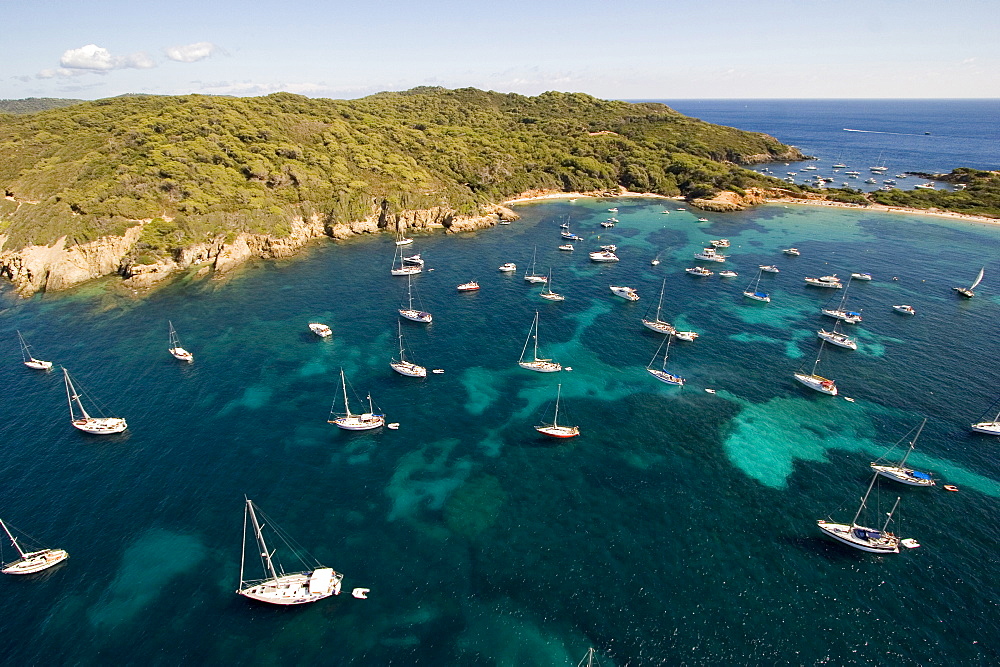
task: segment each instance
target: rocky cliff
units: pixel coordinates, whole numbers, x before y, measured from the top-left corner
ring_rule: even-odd
[[[8,237],[0,233],[0,275],[12,282],[20,295],[29,296],[39,291],[55,291],[68,288],[92,279],[118,273],[130,287],[149,287],[191,267],[201,265],[222,275],[252,258],[272,259],[291,256],[310,241],[320,238],[344,239],[355,235],[412,230],[443,229],[451,234],[493,227],[501,220],[510,221],[519,218],[516,213],[502,206],[484,206],[477,216],[462,215],[445,207],[391,212],[386,201],[373,203],[371,214],[360,221],[336,222],[317,216],[291,219],[291,234],[281,237],[260,234],[242,233],[231,239],[221,237],[175,250],[155,263],[137,263],[131,259],[132,251],[148,221],[138,220],[120,236],[105,236],[89,243],[67,246],[65,236],[48,245],[4,250]]]

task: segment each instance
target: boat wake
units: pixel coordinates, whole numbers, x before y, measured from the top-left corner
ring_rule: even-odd
[[[878,131],[857,129],[843,128],[843,131],[865,133],[873,133],[894,135],[903,136],[924,136],[924,133],[903,133],[884,131]]]

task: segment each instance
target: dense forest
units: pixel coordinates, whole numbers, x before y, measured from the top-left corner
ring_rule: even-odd
[[[150,254],[164,254],[191,243],[244,231],[287,234],[292,216],[319,215],[331,222],[364,219],[378,200],[394,211],[444,206],[463,214],[534,188],[585,191],[625,188],[668,195],[709,196],[720,190],[788,185],[737,165],[803,156],[769,136],[714,125],[685,116],[661,104],[605,101],[584,94],[551,92],[534,97],[466,89],[423,88],[351,100],[310,99],[285,92],[257,98],[134,95],[80,103],[26,115],[0,115],[0,183],[7,197],[0,199],[0,234],[7,234],[6,249],[50,242],[66,234],[75,243],[122,231],[137,219],[154,219],[143,231],[142,245]]]
[[[10,100],[4,99],[0,100],[0,114],[6,113],[11,114],[28,114],[55,108],[59,108],[81,103],[83,100],[58,98],[25,98],[21,99]]]

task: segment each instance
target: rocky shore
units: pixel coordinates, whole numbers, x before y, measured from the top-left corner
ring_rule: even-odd
[[[358,235],[411,230],[428,231],[441,229],[449,233],[469,232],[494,226],[500,222],[516,220],[519,216],[508,208],[498,205],[483,207],[477,215],[463,215],[446,207],[390,212],[385,200],[373,203],[371,214],[361,220],[346,222],[329,221],[319,216],[291,219],[291,234],[281,237],[243,232],[234,238],[218,237],[209,241],[174,250],[170,255],[154,263],[137,263],[131,259],[133,249],[149,220],[138,220],[120,236],[106,236],[84,244],[68,245],[65,236],[48,245],[4,250],[8,237],[0,233],[0,276],[10,281],[19,295],[27,297],[37,292],[63,290],[93,279],[114,274],[121,275],[127,287],[148,288],[192,267],[201,267],[197,272],[225,274],[252,258],[276,259],[291,256],[308,243],[320,238],[343,239]]]

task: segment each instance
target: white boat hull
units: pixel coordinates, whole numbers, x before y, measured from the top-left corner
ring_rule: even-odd
[[[664,321],[643,319],[642,322],[645,327],[655,332],[667,335],[675,333],[674,327],[670,324]]]
[[[28,361],[23,362],[25,366],[37,370],[50,370],[52,366],[52,362],[39,360],[32,358]]]
[[[111,417],[103,417],[99,418],[86,418],[76,419],[72,421],[72,425],[76,428],[86,433],[98,435],[119,433],[127,429],[127,424],[125,420],[121,418]]]
[[[422,268],[418,266],[402,266],[404,267],[391,269],[390,273],[394,276],[400,276],[413,275],[418,274],[422,272]]]
[[[543,284],[547,282],[547,277],[543,276],[531,275],[526,275],[523,279],[527,282],[535,284]]]
[[[842,289],[843,285],[838,282],[824,281],[816,279],[810,278],[805,278],[804,281],[806,284],[817,287],[836,289]]]
[[[746,297],[761,302],[770,303],[770,297],[766,293],[745,291],[743,294]]]
[[[557,293],[551,292],[546,293],[544,292],[539,294],[540,297],[552,301],[565,301],[565,296]]]
[[[27,553],[17,561],[5,564],[0,572],[4,574],[19,575],[36,573],[52,567],[68,558],[68,553],[60,549],[46,549],[39,551]]]
[[[518,365],[522,368],[538,372],[547,373],[561,371],[562,369],[561,365],[555,362],[538,360],[540,361],[518,362]]]
[[[857,343],[852,339],[842,334],[820,330],[817,334],[819,338],[837,346],[853,350],[857,350]]]
[[[399,240],[398,240],[394,243],[398,246],[402,246],[407,245],[414,243],[412,238],[404,238]]]
[[[834,381],[818,376],[799,373],[795,373],[794,376],[796,380],[808,387],[822,393],[833,396],[837,395],[838,391]]]
[[[685,379],[680,377],[659,369],[647,369],[647,372],[658,380],[664,383],[677,386],[683,386]]]
[[[572,438],[580,435],[579,427],[575,426],[566,426],[548,425],[546,426],[536,426],[535,428],[538,432],[551,437],[558,438]]]
[[[992,435],[1000,435],[1000,421],[996,421],[992,422],[982,422],[971,425],[971,429],[976,432]]]
[[[916,472],[912,469],[895,466],[879,465],[872,463],[871,468],[880,475],[889,479],[905,484],[915,486],[926,487],[935,486],[935,480],[928,478],[917,477],[912,474]]]
[[[400,316],[411,321],[423,323],[428,323],[432,321],[432,314],[422,311],[403,309],[398,310]]]
[[[193,354],[185,349],[178,347],[168,349],[168,352],[175,358],[179,360],[189,362],[193,362]]]
[[[427,373],[426,368],[409,362],[391,362],[390,365],[393,370],[402,375],[410,377],[426,377]]]
[[[314,573],[295,573],[257,583],[237,591],[239,595],[265,603],[285,606],[292,605],[306,604],[339,594],[341,589],[342,575],[338,574],[329,579],[329,583],[317,589],[309,584]]]
[[[678,339],[683,341],[692,342],[700,336],[696,332],[690,331],[686,332],[682,331],[676,331],[676,329],[673,333],[674,337]]]
[[[371,430],[383,426],[385,422],[384,416],[371,414],[367,414],[341,417],[331,420],[331,423],[344,430],[358,431]]]
[[[818,527],[827,535],[845,544],[870,553],[899,553],[899,538],[889,533],[884,533],[865,527],[831,523],[819,519]],[[859,535],[858,531],[862,531]]]
[[[848,324],[856,324],[862,321],[861,314],[853,312],[833,309],[826,309],[822,309],[822,314],[844,322]]]
[[[610,290],[616,295],[630,301],[638,301],[640,297],[633,288],[621,286],[610,286]]]

